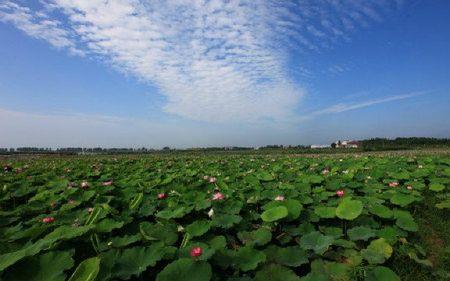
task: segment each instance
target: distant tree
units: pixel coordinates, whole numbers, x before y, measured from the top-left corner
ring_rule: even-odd
[[[336,146],[336,143],[333,142],[331,145],[331,148],[336,148],[337,144]]]
[[[163,151],[164,150],[167,151],[165,150],[170,150],[170,147],[166,146],[167,147],[163,147]]]

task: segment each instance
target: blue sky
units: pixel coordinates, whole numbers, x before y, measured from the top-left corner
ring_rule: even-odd
[[[428,1],[385,0],[381,1],[332,0],[268,1],[150,1],[56,0],[24,1],[0,0],[0,147],[19,146],[106,146],[161,147],[166,145],[180,147],[228,145],[302,144],[329,143],[336,139],[355,139],[373,137],[418,136],[450,137],[450,121],[447,114],[450,104],[450,2],[444,0]]]

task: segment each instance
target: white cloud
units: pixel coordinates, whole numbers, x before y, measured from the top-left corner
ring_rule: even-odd
[[[383,12],[396,3],[390,0],[381,5],[379,1],[361,1],[312,0],[295,2],[260,0],[170,0],[154,0],[150,1],[128,0],[41,0],[41,7],[22,6],[9,0],[0,0],[0,21],[11,23],[32,37],[46,40],[55,47],[67,49],[71,52],[101,58],[122,72],[134,75],[157,86],[166,97],[167,103],[163,108],[165,112],[191,119],[215,122],[273,120],[287,120],[295,116],[295,109],[306,91],[290,77],[289,50],[308,52],[330,47],[338,40],[347,40],[354,29],[382,19]]]
[[[37,12],[33,12],[30,8],[8,1],[0,1],[0,22],[11,23],[31,37],[48,41],[53,46],[59,49],[67,49],[71,54],[84,56],[84,53],[76,47],[76,45],[72,39],[70,32],[63,27],[60,21],[48,18],[46,14]]]

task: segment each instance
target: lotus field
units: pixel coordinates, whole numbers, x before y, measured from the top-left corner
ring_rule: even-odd
[[[448,270],[437,265],[446,262],[450,241],[442,240],[433,228],[432,218],[428,223],[421,215],[425,209],[450,219],[450,156],[405,156],[389,157],[356,155],[315,157],[227,155],[219,156],[162,155],[158,156],[108,156],[20,158],[13,160],[0,160],[4,170],[0,172],[0,281],[25,280],[60,281],[124,280],[191,281],[225,280],[285,281],[358,280],[377,281],[414,280],[450,280]],[[408,277],[405,267],[412,268],[425,276]],[[427,247],[437,240],[435,249]]]

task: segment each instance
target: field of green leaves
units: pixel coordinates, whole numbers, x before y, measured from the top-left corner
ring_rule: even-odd
[[[0,281],[24,280],[61,281],[123,280],[192,281],[224,280],[235,281],[296,281],[356,280],[375,281],[414,280],[450,280],[450,157],[435,155],[385,157],[356,155],[308,158],[289,156],[254,156],[248,155],[186,156],[110,156],[25,158],[13,160],[0,160],[3,169],[0,173]]]

